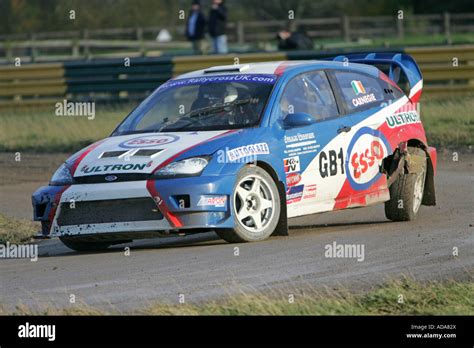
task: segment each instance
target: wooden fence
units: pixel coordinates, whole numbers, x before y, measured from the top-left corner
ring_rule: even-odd
[[[162,50],[189,50],[191,46],[184,37],[184,24],[166,28],[173,35],[173,41],[162,43],[155,40],[162,27],[115,28],[79,31],[45,32],[8,35],[0,35],[0,61],[11,62],[16,56],[27,62],[75,59],[88,59],[100,55],[105,58],[123,57],[125,52],[127,57],[160,55]],[[426,35],[436,35],[444,37],[445,44],[450,44],[454,35],[474,33],[474,13],[441,14],[417,15],[404,14],[401,20],[398,14],[391,16],[315,18],[295,19],[294,23],[295,27],[317,41],[321,39],[332,39],[349,43],[356,39],[394,38],[403,39],[407,37]],[[272,21],[241,21],[228,23],[228,36],[230,42],[245,49],[249,46],[262,48],[266,42],[275,41],[276,34],[287,22],[273,19]]]

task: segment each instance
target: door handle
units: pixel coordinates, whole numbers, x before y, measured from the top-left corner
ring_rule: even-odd
[[[351,127],[349,126],[341,126],[337,131],[338,135],[339,134],[343,132],[347,132],[346,133],[350,131],[351,131]]]

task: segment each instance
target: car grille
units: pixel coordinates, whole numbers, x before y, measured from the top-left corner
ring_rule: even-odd
[[[138,221],[161,220],[163,217],[152,198],[131,198],[129,199],[106,200],[94,201],[80,201],[73,204],[66,202],[61,204],[60,213],[57,222],[59,226],[105,223]]]
[[[101,183],[105,183],[110,182],[105,179],[108,176],[113,176],[110,174],[105,175],[94,175],[78,177],[74,177],[74,184],[88,184]],[[150,174],[142,174],[133,173],[129,174],[120,174],[112,175],[116,177],[116,179],[112,181],[114,182],[138,181],[141,181],[150,179]]]

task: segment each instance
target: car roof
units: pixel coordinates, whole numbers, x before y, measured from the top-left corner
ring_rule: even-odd
[[[318,69],[340,69],[360,72],[372,75],[378,76],[378,69],[373,66],[369,65],[353,63],[347,63],[338,61],[322,60],[297,60],[293,61],[284,61],[262,62],[234,65],[229,65],[215,66],[186,73],[175,77],[175,79],[193,78],[207,76],[241,74],[269,74],[281,76],[309,68]]]

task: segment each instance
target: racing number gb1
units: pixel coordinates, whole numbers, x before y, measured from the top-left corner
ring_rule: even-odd
[[[340,167],[341,174],[344,174],[344,165],[343,150],[341,147],[337,153],[335,150],[330,150],[326,152],[324,151],[321,152],[319,158],[319,169],[321,177],[324,178],[328,176],[334,176],[338,174],[338,167]]]

